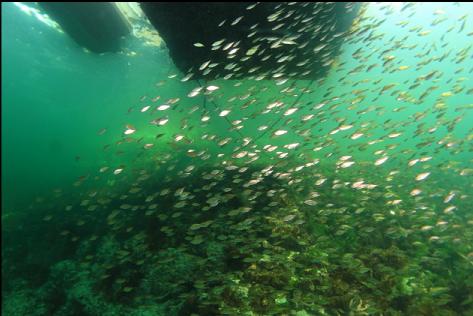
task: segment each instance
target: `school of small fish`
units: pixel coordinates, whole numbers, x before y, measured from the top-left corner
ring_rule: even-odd
[[[464,244],[472,240],[473,222],[472,204],[473,145],[473,21],[468,11],[458,20],[449,19],[448,12],[437,10],[424,21],[394,18],[397,11],[402,18],[422,9],[422,4],[402,3],[397,10],[388,4],[377,4],[382,15],[366,15],[364,4],[349,31],[336,32],[338,20],[329,18],[329,23],[319,24],[314,16],[331,15],[334,5],[327,3],[302,3],[303,8],[310,6],[312,14],[305,13],[294,3],[279,3],[267,20],[271,27],[271,35],[256,24],[247,26],[245,14],[229,21],[223,19],[219,25],[230,25],[241,31],[242,25],[246,27],[247,43],[225,37],[211,43],[200,37],[189,45],[212,56],[225,56],[215,60],[211,58],[182,74],[172,74],[153,92],[142,97],[136,104],[140,117],[126,126],[115,144],[107,144],[103,150],[136,157],[105,164],[99,171],[78,179],[74,186],[87,186],[87,193],[81,194],[81,207],[85,213],[114,205],[106,220],[112,231],[120,232],[135,229],[125,224],[130,212],[145,212],[146,217],[155,217],[162,223],[159,234],[172,238],[179,232],[183,241],[196,247],[206,242],[206,234],[221,221],[245,234],[264,216],[258,213],[259,201],[270,201],[264,209],[285,209],[279,217],[270,220],[295,228],[304,224],[308,213],[327,225],[334,236],[369,236],[380,229],[395,242],[402,239],[410,243],[451,244],[459,254],[472,262],[473,244]],[[178,81],[187,92],[171,96],[165,84]],[[315,64],[329,68],[327,75],[322,77],[306,72]],[[261,73],[258,62],[273,63],[273,70]],[[188,228],[184,231],[175,223],[187,217]],[[161,209],[161,201],[173,201],[171,209]],[[94,188],[94,181],[106,181],[106,188]],[[299,69],[288,68],[287,63],[298,60]],[[155,191],[146,183],[157,176]],[[363,310],[362,299],[350,308]],[[450,35],[464,39],[452,45]],[[340,40],[343,46],[337,57],[335,49]],[[260,3],[247,6],[249,14]],[[216,73],[218,78],[210,81],[205,77]],[[242,72],[249,64],[251,69],[242,78]],[[214,217],[206,216],[214,210],[221,212]],[[186,180],[200,179],[198,186]],[[315,38],[318,44],[312,48],[308,46]],[[346,4],[346,10],[351,11],[355,4]],[[230,207],[236,198],[242,204]],[[75,238],[69,231],[63,234],[68,238]],[[127,286],[122,290],[129,293],[134,288]],[[391,20],[399,21],[395,25],[387,24]],[[227,239],[222,231],[218,238]],[[159,98],[163,104],[153,105]]]

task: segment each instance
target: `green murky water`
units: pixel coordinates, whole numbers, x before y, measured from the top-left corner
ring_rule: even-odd
[[[123,52],[98,55],[84,51],[65,34],[37,18],[39,13],[13,3],[2,3],[2,312],[8,315],[471,315],[473,311],[472,115],[473,101],[473,5],[469,3],[401,3],[365,4],[343,42],[340,55],[333,58],[328,75],[316,80],[286,79],[284,75],[208,81],[189,79],[175,67],[165,46],[150,46],[141,38],[131,36],[125,39]],[[291,4],[281,4],[281,11],[290,12]],[[303,44],[286,40],[288,46]],[[244,52],[236,53],[236,63]]]

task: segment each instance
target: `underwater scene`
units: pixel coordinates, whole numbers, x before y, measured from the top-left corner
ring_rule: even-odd
[[[340,2],[154,3],[79,3],[3,2],[2,7],[2,314],[35,316],[261,315],[473,315],[473,3],[344,3]]]

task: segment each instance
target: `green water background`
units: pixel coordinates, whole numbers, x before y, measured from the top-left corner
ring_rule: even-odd
[[[214,154],[221,152],[229,155],[242,136],[255,138],[261,133],[257,128],[279,119],[284,111],[292,105],[301,91],[283,94],[278,91],[294,82],[278,86],[271,81],[245,80],[240,87],[232,87],[237,81],[216,81],[212,83],[221,87],[215,95],[216,109],[208,102],[207,110],[212,119],[206,124],[201,123],[203,97],[191,98],[185,96],[199,84],[192,81],[183,83],[179,79],[183,77],[173,65],[166,50],[143,45],[138,39],[128,38],[125,43],[125,52],[136,51],[136,56],[129,56],[125,53],[97,55],[85,52],[67,36],[22,12],[13,3],[2,3],[2,172],[2,210],[8,212],[23,208],[39,196],[43,196],[58,188],[68,189],[80,176],[95,175],[101,167],[109,165],[111,169],[132,165],[137,168],[153,155],[165,154],[174,150],[167,143],[173,135],[180,132],[180,120],[187,116],[194,129],[183,134],[193,141],[193,147],[207,149]],[[446,129],[441,126],[431,135],[412,136],[416,126],[410,114],[431,109],[441,93],[452,90],[458,78],[467,77],[460,85],[467,86],[462,92],[445,99],[448,109],[446,117],[451,119],[462,113],[466,114],[453,131],[454,141],[461,141],[470,133],[473,120],[471,111],[457,110],[461,107],[472,103],[472,97],[465,92],[471,88],[472,61],[471,55],[460,65],[452,61],[455,53],[471,44],[472,18],[467,18],[464,32],[457,32],[461,25],[457,18],[473,10],[473,4],[426,3],[401,12],[394,6],[392,14],[385,16],[383,5],[369,4],[367,14],[378,20],[387,19],[372,32],[385,35],[369,43],[357,42],[345,43],[338,61],[346,63],[342,71],[332,70],[323,83],[313,83],[313,92],[302,96],[294,120],[285,126],[286,117],[274,128],[288,129],[289,133],[277,139],[270,138],[272,130],[256,142],[260,148],[267,144],[278,145],[301,143],[296,152],[333,162],[343,155],[352,155],[354,160],[374,162],[378,158],[373,153],[391,143],[403,143],[387,154],[394,156],[380,170],[405,170],[408,156],[398,153],[404,148],[412,148],[428,136],[433,137],[433,145],[418,151],[433,156],[432,165],[453,160],[466,167],[471,167],[471,144],[462,144],[467,150],[455,155],[443,148],[434,153],[435,142],[446,135]],[[309,139],[298,136],[296,132],[300,116],[314,112],[313,106],[327,101],[326,92],[332,87],[330,98],[349,93],[340,100],[327,102],[326,108],[338,102],[337,112],[327,111],[309,133]],[[382,64],[381,51],[407,36],[402,45],[418,45],[414,50],[395,49],[384,55],[395,55],[394,64],[411,66],[408,70],[383,74],[381,65],[367,73],[364,67],[357,73],[347,75],[348,71],[360,65]],[[148,122],[162,113],[139,113],[144,105],[158,105],[171,98],[180,98],[178,106],[167,113],[171,121],[159,130]],[[396,100],[390,93],[399,89],[417,97],[431,85],[439,86],[420,104],[414,105]],[[132,143],[115,147],[116,142],[123,140],[123,133],[126,123],[137,127],[136,137],[145,137],[140,146]],[[386,140],[362,152],[351,146],[379,138],[398,130],[404,133],[399,138]],[[420,61],[414,54],[425,53],[431,49],[431,53],[420,59],[424,60],[452,50],[451,55],[442,62],[432,62],[418,71],[414,65]],[[229,124],[217,115],[221,109],[233,109],[227,117],[230,121],[246,117],[245,126],[239,132],[229,131]],[[223,149],[200,139],[203,134],[231,137],[234,145]],[[413,79],[433,70],[444,72],[440,79],[426,81],[412,91],[407,90]],[[355,110],[349,110],[350,101],[357,97],[350,93],[354,88],[352,84],[364,78],[372,81],[356,85],[357,89],[367,89],[365,100],[355,105]],[[348,137],[369,119],[377,126],[367,136],[354,141]],[[257,102],[243,111],[238,108],[247,101],[239,99],[253,86]],[[343,118],[355,127],[332,136],[325,136],[338,125],[337,118]],[[285,103],[282,110],[261,115],[259,111],[272,101],[281,101]],[[434,27],[429,25],[436,17],[432,13],[440,8],[445,11],[446,21]],[[147,142],[158,143],[150,154],[137,159],[136,156]],[[351,55],[360,48],[366,56],[370,50],[380,49],[361,63]],[[355,112],[372,106],[384,107],[381,116],[376,110],[360,117]],[[406,128],[397,127],[387,130],[382,123],[390,119],[395,122],[408,123]],[[424,30],[433,30],[428,36],[420,37],[408,29],[419,25]],[[435,114],[430,113],[422,121],[428,128],[436,125]],[[399,84],[374,101],[383,86],[392,83]],[[329,137],[334,143],[317,152],[311,151]],[[190,118],[185,112],[193,106],[201,107]],[[260,161],[269,163],[275,155],[262,155]],[[296,88],[306,87],[309,82],[300,80],[295,83]],[[396,113],[391,110],[400,106],[407,106],[406,110]],[[409,25],[404,28],[395,24],[408,19]],[[155,134],[166,133],[158,142],[154,141]],[[156,96],[161,96],[155,104],[149,100]],[[443,48],[440,39],[443,35],[447,44]],[[102,136],[97,134],[102,128],[108,128]],[[465,69],[458,74],[453,74],[460,66]],[[453,26],[455,30],[445,35],[446,30]],[[109,150],[102,150],[106,144],[112,144]],[[459,187],[468,187],[468,183],[460,182]],[[268,91],[258,92],[264,86],[268,87]],[[372,85],[376,79],[383,79],[380,83]],[[233,96],[237,97],[236,101],[228,102]],[[436,49],[430,48],[436,42]],[[332,152],[332,158],[325,157]]]

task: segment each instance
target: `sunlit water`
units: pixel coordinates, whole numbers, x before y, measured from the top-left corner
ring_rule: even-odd
[[[468,3],[390,3],[365,5],[327,76],[318,80],[243,80],[181,81],[187,75],[177,71],[165,47],[147,46],[140,38],[128,37],[123,52],[98,55],[86,52],[36,12],[12,3],[2,4],[2,287],[2,311],[7,315],[449,315],[473,314],[473,216],[471,210],[473,71],[473,5]]]

